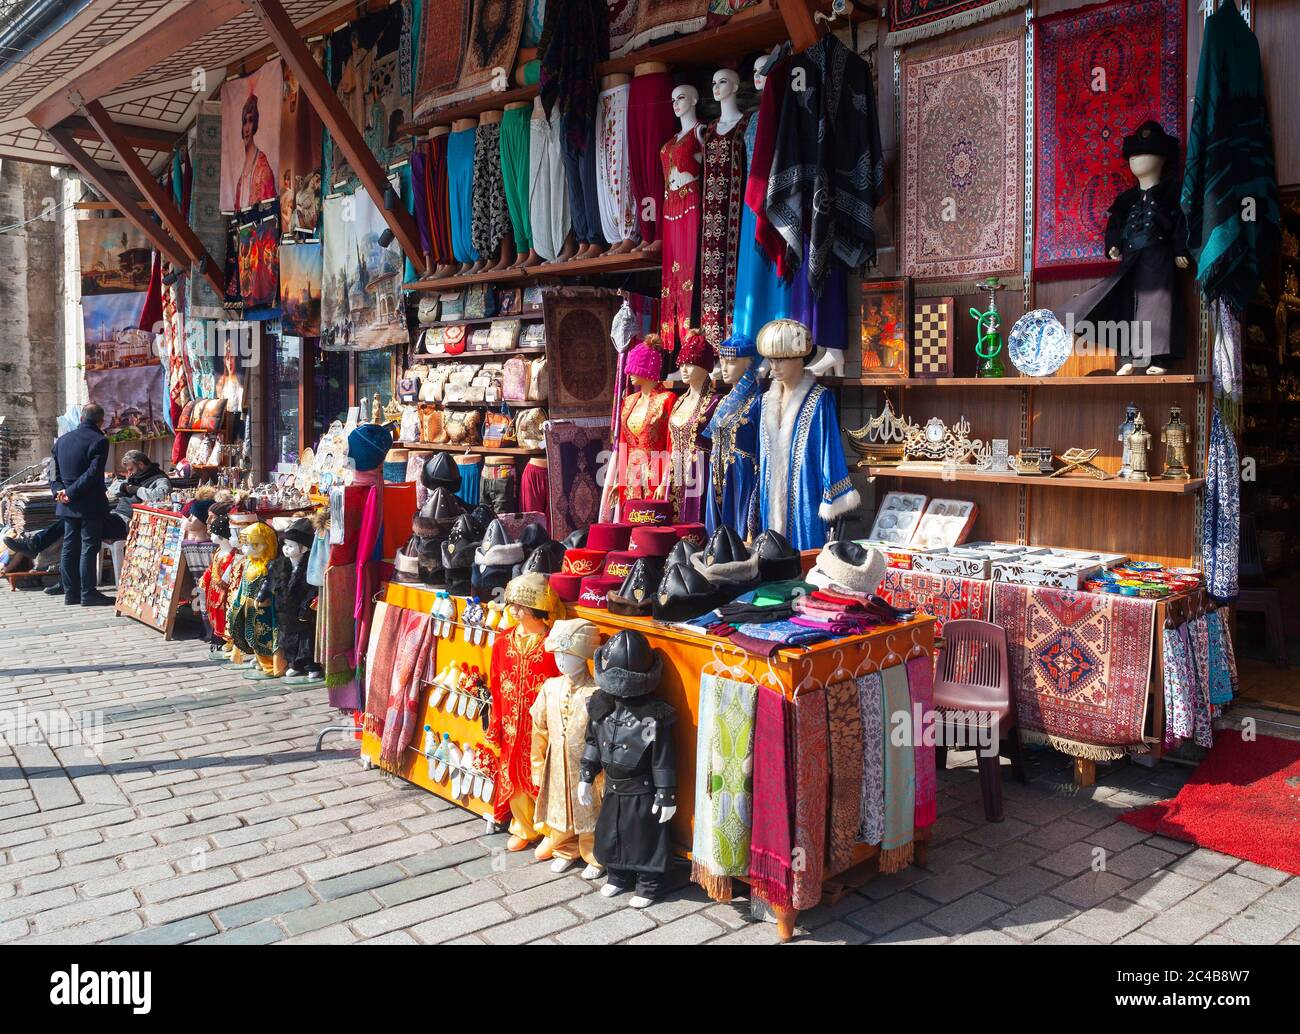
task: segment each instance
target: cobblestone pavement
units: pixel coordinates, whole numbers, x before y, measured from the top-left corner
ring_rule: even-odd
[[[249,681],[209,663],[204,645],[193,639],[166,643],[157,632],[105,610],[81,611],[37,592],[0,593],[0,715],[95,715],[103,738],[97,753],[18,735],[19,722],[0,723],[0,943],[350,943],[776,943],[775,925],[751,920],[747,901],[715,904],[686,884],[643,913],[601,897],[593,885],[503,849],[503,836],[484,836],[481,819],[358,763],[355,743],[334,738],[317,754],[315,734],[332,719],[323,692]],[[1131,764],[1102,769],[1098,787],[1076,791],[1060,758],[1038,751],[1029,787],[1007,780],[1005,822],[984,822],[972,760],[941,775],[938,823],[927,866],[872,879],[857,891],[803,915],[797,943],[1300,943],[1300,878],[1139,831],[1115,820],[1123,810],[1174,794],[1189,770],[1167,762],[1152,770]]]

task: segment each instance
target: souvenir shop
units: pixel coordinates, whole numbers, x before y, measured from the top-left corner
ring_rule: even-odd
[[[797,915],[871,871],[892,872],[924,861],[946,749],[992,739],[978,760],[986,817],[1000,822],[1002,772],[1024,779],[1026,750],[1056,750],[1086,787],[1100,765],[1200,759],[1238,694],[1237,644],[1272,635],[1278,604],[1248,610],[1244,444],[1262,431],[1285,465],[1276,420],[1251,402],[1257,324],[1280,365],[1291,361],[1282,315],[1296,300],[1296,200],[1277,184],[1300,182],[1300,150],[1269,126],[1286,90],[1268,65],[1288,36],[1279,4],[1202,6],[1181,0],[895,0],[879,5],[772,0],[542,0],[514,5],[396,1],[294,27],[277,3],[253,2],[248,18],[270,41],[232,62],[154,189],[206,258],[161,275],[163,388],[177,459],[206,489],[148,541],[193,550],[193,597],[217,658],[258,678],[321,686],[372,764],[486,817],[523,850],[644,906],[661,894],[675,857],[715,900],[745,892],[789,937]],[[253,329],[245,352],[201,347],[227,321]],[[116,343],[133,317],[116,312],[102,324]]]

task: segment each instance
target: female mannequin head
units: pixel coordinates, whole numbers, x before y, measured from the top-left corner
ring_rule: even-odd
[[[691,364],[683,364],[680,368],[682,380],[691,391],[697,392],[703,389],[709,378],[710,371],[704,367]]]
[[[721,103],[735,98],[739,89],[739,73],[732,69],[722,68],[715,72],[712,81],[712,94],[714,99]]]
[[[684,84],[675,88],[672,93],[672,109],[676,117],[680,120],[693,122],[695,118],[695,111],[699,98],[699,94],[696,88],[688,84]]]
[[[753,362],[751,357],[741,357],[723,358],[720,363],[723,382],[732,385],[737,384]]]

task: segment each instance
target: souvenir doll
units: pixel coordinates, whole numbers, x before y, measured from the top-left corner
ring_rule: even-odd
[[[591,880],[604,873],[594,854],[594,834],[600,801],[600,788],[594,788],[592,804],[582,805],[576,798],[587,725],[587,701],[597,688],[588,667],[600,638],[595,624],[582,618],[556,621],[543,643],[561,673],[543,682],[531,710],[532,726],[532,774],[538,790],[534,824],[547,835],[538,849],[540,854],[553,856],[552,871],[562,873],[574,865],[579,857],[586,864],[581,877]]]
[[[315,658],[315,641],[317,588],[308,582],[306,557],[315,537],[315,531],[308,519],[297,519],[283,534],[279,555],[270,566],[270,580],[276,616],[279,626],[279,645],[284,657],[286,679],[300,683],[321,679],[321,669]]]
[[[759,533],[759,508],[757,494],[759,421],[762,393],[754,363],[757,353],[753,339],[737,334],[722,343],[719,350],[723,380],[732,387],[716,407],[713,416],[700,432],[702,438],[709,443],[708,478],[704,510],[704,525],[710,534],[722,525],[732,526],[747,541]]]
[[[702,443],[701,432],[709,423],[719,403],[711,375],[715,351],[701,331],[692,329],[688,334],[678,356],[679,368],[687,390],[675,399],[668,425],[671,454],[670,481],[660,488],[673,502],[675,523],[698,523],[701,517],[708,465],[708,452]]]
[[[208,567],[200,579],[200,598],[211,632],[210,646],[213,659],[226,659],[230,658],[231,640],[227,632],[226,611],[231,585],[227,574],[242,555],[234,549],[228,517],[224,513],[212,518],[209,528],[209,536],[217,547]]]
[[[647,340],[635,345],[626,356],[625,369],[635,389],[624,397],[620,415],[619,454],[615,459],[614,482],[620,507],[628,499],[657,498],[667,475],[665,459],[669,441],[669,416],[675,400],[675,393],[662,387],[662,352],[655,346],[659,339],[651,334]]]
[[[621,630],[595,652],[595,679],[599,688],[589,699],[586,742],[582,755],[578,801],[585,806],[595,806],[594,782],[603,772],[604,792],[595,832],[595,858],[607,870],[608,880],[601,893],[608,898],[635,887],[635,895],[628,904],[635,908],[648,907],[658,896],[670,861],[669,822],[676,811],[676,764],[672,727],[677,719],[676,709],[654,694],[662,673],[662,659],[639,631]]]
[[[511,836],[506,847],[512,851],[521,851],[541,836],[533,821],[537,789],[532,778],[532,707],[542,682],[560,673],[553,656],[545,651],[544,642],[548,629],[546,620],[559,611],[559,603],[543,574],[526,574],[510,581],[503,596],[508,615],[515,623],[508,632],[497,635],[490,661],[491,713],[486,738],[498,751],[499,767],[493,815],[497,824],[508,822]]]
[[[1145,122],[1123,140],[1123,153],[1138,184],[1119,195],[1109,207],[1104,243],[1108,258],[1121,260],[1111,275],[1071,301],[1058,317],[1077,333],[1091,333],[1094,346],[1110,340],[1129,347],[1129,359],[1116,372],[1121,375],[1132,373],[1136,366],[1145,366],[1148,374],[1164,373],[1169,361],[1183,358],[1185,351],[1182,311],[1175,269],[1188,269],[1187,227],[1179,202],[1180,190],[1173,168],[1177,160],[1179,142],[1154,121]]]
[[[241,551],[246,558],[238,587],[232,595],[228,619],[229,631],[237,649],[243,654],[255,657],[255,664],[244,676],[251,679],[266,679],[280,677],[284,672],[284,660],[279,648],[279,631],[269,569],[278,554],[277,539],[274,531],[264,523],[258,522],[245,527],[240,531]]]
[[[770,321],[760,332],[756,350],[771,363],[772,385],[763,395],[760,424],[759,473],[760,525],[785,535],[797,550],[820,548],[828,539],[828,529],[835,520],[859,507],[861,500],[849,477],[833,396],[805,369],[804,360],[813,350],[811,331],[794,319]]]

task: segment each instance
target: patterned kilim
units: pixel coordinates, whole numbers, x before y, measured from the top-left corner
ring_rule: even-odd
[[[495,81],[502,69],[508,78],[512,75],[526,14],[526,5],[522,3],[507,3],[502,0],[481,0],[472,4],[472,13],[466,47],[460,68],[459,89],[463,92],[498,88]]]
[[[547,345],[548,409],[550,419],[557,419],[603,415],[608,418],[613,397],[617,354],[611,346],[610,332],[614,316],[621,304],[618,294],[601,289],[576,287],[548,290],[542,300]]]
[[[461,55],[466,40],[471,0],[441,0],[436,3],[425,3],[423,11],[424,25],[420,41],[417,71],[417,104],[423,105],[427,98],[432,99],[449,90],[456,84]]]
[[[1037,144],[1034,277],[1039,278],[1096,276],[1112,268],[1102,253],[1108,208],[1118,194],[1133,185],[1133,177],[1122,154],[1122,138],[1151,118],[1182,140],[1185,85],[1185,4],[1179,0],[1116,0],[1035,20],[1035,129]]]
[[[988,620],[992,595],[992,581],[941,575],[894,568],[887,568],[878,592],[885,600],[898,609],[915,611],[936,618],[935,635],[941,635],[944,623],[949,620],[968,618]]]
[[[638,7],[635,27],[626,46],[630,49],[642,47],[668,37],[697,31],[705,26],[708,12],[708,0],[641,0]]]
[[[929,377],[950,376],[953,372],[953,339],[955,299],[950,297],[918,301],[914,303],[911,345],[912,357],[912,377]]]
[[[982,275],[1019,273],[1022,265],[1023,155],[1023,39],[1019,35],[954,52],[904,61],[902,66],[903,122],[903,273],[919,279],[960,283],[969,291],[969,281]]]
[[[580,421],[550,421],[545,434],[548,468],[550,533],[554,539],[562,539],[572,531],[598,521],[602,489],[596,479],[601,466],[600,454],[610,449],[609,422],[604,418],[588,418]]]
[[[889,31],[887,42],[891,48],[913,41],[937,35],[995,17],[1027,6],[1029,0],[892,0],[888,3]]]
[[[1069,756],[1112,761],[1131,751],[1144,751],[1143,733],[1152,660],[1155,601],[998,582],[994,589],[993,622],[1006,628],[1009,661],[1022,735],[1033,742],[1046,743]]]

